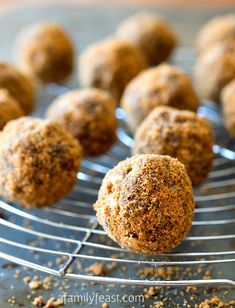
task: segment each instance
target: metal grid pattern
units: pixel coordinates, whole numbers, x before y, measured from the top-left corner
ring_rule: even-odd
[[[157,285],[162,286],[177,285],[213,285],[220,284],[235,285],[235,274],[233,270],[235,263],[235,235],[234,231],[235,219],[235,164],[232,160],[235,156],[232,144],[221,125],[221,120],[217,108],[212,104],[206,101],[199,111],[213,122],[218,144],[213,147],[216,154],[214,162],[214,167],[207,181],[200,187],[195,190],[195,197],[197,205],[191,232],[179,247],[169,253],[149,257],[125,251],[109,239],[105,233],[98,224],[92,206],[97,197],[99,187],[106,172],[120,161],[130,155],[130,147],[133,141],[126,127],[125,114],[121,109],[116,110],[120,125],[118,131],[118,141],[107,154],[97,158],[85,159],[82,164],[77,183],[72,193],[53,207],[39,209],[27,210],[17,205],[6,203],[0,200],[0,207],[2,214],[0,218],[0,257],[24,266],[58,276],[95,282],[140,285]],[[138,269],[145,267],[169,267],[170,265],[179,268],[186,272],[181,278],[172,280],[156,279],[140,279],[137,274]],[[95,261],[109,263],[117,262],[121,266],[125,265],[126,269],[124,274],[117,270],[111,274],[104,277],[88,275],[77,265],[80,261],[84,267]],[[190,266],[196,274],[201,267],[210,268],[213,277],[205,279],[199,275],[192,275],[185,270]],[[57,257],[63,257],[64,262],[60,266],[56,262]],[[177,64],[177,54],[175,58]]]

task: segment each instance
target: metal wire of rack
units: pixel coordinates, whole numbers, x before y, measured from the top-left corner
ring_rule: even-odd
[[[118,141],[107,154],[95,159],[93,158],[85,159],[77,176],[78,180],[73,192],[67,197],[54,206],[41,209],[26,210],[15,204],[9,204],[0,200],[0,209],[2,213],[0,217],[0,257],[9,261],[53,275],[69,278],[95,282],[152,286],[213,285],[235,285],[235,274],[234,270],[235,258],[235,235],[234,231],[235,219],[235,163],[231,159],[235,158],[232,144],[223,142],[229,138],[221,127],[218,111],[211,103],[207,103],[198,111],[214,122],[217,139],[217,145],[213,148],[216,155],[214,162],[214,167],[207,180],[203,185],[195,189],[195,198],[197,205],[195,212],[195,217],[190,234],[179,247],[169,253],[149,257],[124,250],[110,240],[98,224],[92,206],[97,197],[99,187],[106,172],[121,160],[130,155],[130,147],[133,140],[126,127],[125,115],[121,109],[116,110],[120,125],[118,131]],[[173,267],[181,268],[184,275],[178,279],[143,279],[138,276],[138,269],[146,267]],[[124,274],[119,269],[104,277],[85,274],[76,263],[81,262],[83,267],[95,261],[111,264],[115,262],[126,267]],[[203,267],[210,268],[213,278],[206,278],[201,276],[198,270]],[[57,257],[64,257],[62,266],[56,263]],[[192,271],[185,270],[190,266]],[[197,273],[196,276],[189,273],[193,272]]]

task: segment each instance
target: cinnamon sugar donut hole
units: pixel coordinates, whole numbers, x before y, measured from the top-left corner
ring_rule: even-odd
[[[170,250],[180,244],[191,228],[194,210],[194,202],[191,182],[188,176],[184,165],[177,160],[169,156],[165,156],[149,154],[147,155],[137,155],[120,162],[111,170],[106,174],[99,192],[98,199],[94,205],[99,223],[113,240],[119,244],[122,248],[146,254],[159,254]]]
[[[67,78],[72,72],[74,64],[74,47],[71,39],[66,31],[58,24],[50,22],[42,22],[28,26],[19,33],[17,45],[17,59],[20,66],[28,75],[33,77],[37,81],[43,83],[60,82]]]
[[[217,103],[220,103],[221,93],[223,87],[227,85],[229,82],[235,78],[235,40],[229,42],[219,43],[215,44],[200,54],[195,65],[194,73],[195,85],[197,89],[199,95],[204,98],[211,100]]]
[[[7,90],[10,95],[19,103],[25,114],[27,114],[33,111],[35,103],[35,90],[34,85],[31,80],[14,66],[4,61],[0,61],[0,88]]]
[[[22,118],[10,121],[4,128],[0,135],[0,193],[3,198],[14,202],[18,202],[28,208],[39,207],[55,203],[71,190],[76,182],[77,174],[80,165],[81,155],[81,148],[78,142],[68,132],[55,122],[50,120],[43,120],[30,117],[22,117]]]
[[[95,43],[88,47],[81,55],[79,63],[79,78],[82,86],[87,87],[93,87],[102,89],[108,91],[116,100],[118,102],[127,84],[141,71],[146,67],[146,62],[142,53],[133,45],[127,41],[117,38],[108,38],[108,39]]]
[[[225,86],[222,92],[221,98],[222,104],[222,109],[224,121],[224,124],[227,130],[232,137],[235,137],[235,79]]]
[[[177,39],[176,35],[173,30],[168,24],[162,17],[143,12],[141,12],[126,18],[117,28],[116,35],[121,38],[129,41],[137,47],[144,54],[147,61],[149,65],[157,65],[162,62],[166,60],[171,54],[177,44]]]
[[[128,119],[128,125],[133,133],[139,125],[150,112],[156,107],[161,105],[174,107],[178,109],[183,109],[196,111],[200,104],[199,100],[196,93],[193,88],[192,83],[188,76],[180,69],[164,63],[156,67],[148,69],[144,71],[131,81],[126,88],[121,100],[121,105],[126,112]]]
[[[156,107],[141,124],[136,131],[134,143],[132,150],[133,154],[145,154],[150,153],[154,154],[169,155],[176,158],[185,165],[188,174],[191,180],[193,185],[201,184],[207,177],[210,170],[211,170],[214,156],[213,152],[214,136],[211,128],[205,119],[191,111],[179,110],[169,107],[163,106],[161,107]]]
[[[48,118],[55,120],[68,130],[80,143],[83,149],[83,154],[92,156],[104,154],[116,142],[116,136],[117,120],[115,114],[116,101],[106,92],[102,90],[93,88],[86,88],[88,89],[74,90],[58,97],[49,107],[46,114]]]
[[[18,103],[13,97],[9,95],[8,91],[3,89],[0,89],[0,130],[2,130],[6,124],[10,121],[18,118],[24,116],[24,112],[20,105]]]
[[[215,44],[230,41],[235,41],[235,14],[228,14],[221,16],[217,16],[208,21],[200,30],[197,37],[196,44],[198,51],[201,52],[205,50]]]

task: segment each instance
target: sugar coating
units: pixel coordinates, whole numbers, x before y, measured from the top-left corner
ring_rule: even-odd
[[[9,95],[8,91],[3,89],[0,89],[0,130],[2,130],[5,125],[11,120],[24,116],[24,112],[20,105],[18,103],[13,97]]]
[[[32,76],[35,80],[43,83],[56,82],[64,80],[71,74],[74,63],[74,49],[73,44],[67,32],[58,24],[50,22],[31,24],[21,31],[18,37],[17,52],[18,63],[27,74]]]
[[[199,184],[205,180],[212,166],[214,156],[213,151],[214,138],[212,130],[207,121],[193,112],[189,111],[179,110],[165,106],[163,107],[156,107],[142,123],[136,131],[134,144],[132,150],[133,154],[145,154],[150,153],[154,154],[169,155],[176,158],[185,165],[188,174],[194,186],[195,185]]]
[[[6,89],[13,98],[18,101],[18,102],[21,106],[26,114],[30,113],[33,110],[35,102],[35,90],[32,82],[14,66],[8,63],[1,61],[0,62],[0,88]]]
[[[228,15],[218,16],[213,18],[202,27],[198,34],[196,42],[197,47],[200,53],[206,49],[216,43],[219,43],[233,40],[234,42],[235,40],[235,14],[226,14]]]
[[[116,103],[108,93],[102,90],[91,88],[80,90],[74,90],[59,97],[49,107],[47,113],[47,117],[56,120],[68,130],[80,143],[83,148],[84,155],[99,155],[105,153],[116,140],[116,134],[117,122],[115,112]]]
[[[30,117],[24,117],[9,122],[0,134],[0,193],[5,199],[20,203],[28,208],[46,205],[56,202],[72,189],[76,181],[76,176],[80,165],[81,155],[81,148],[79,144],[68,132],[55,122],[50,120],[42,120]]]
[[[221,97],[222,97],[222,109],[224,121],[225,126],[231,136],[234,137],[235,135],[235,80],[232,81],[224,87]]]
[[[176,159],[166,156],[149,154],[145,155],[136,155],[121,162],[106,174],[99,192],[98,199],[94,206],[97,213],[97,217],[99,222],[110,237],[122,247],[126,249],[146,254],[156,254],[168,251],[177,246],[188,233],[191,227],[194,209],[194,202],[191,182],[187,174],[184,166]]]
[[[128,17],[122,22],[117,29],[116,33],[118,37],[125,39],[129,41],[142,51],[146,58],[149,65],[157,65],[164,61],[168,58],[175,47],[177,43],[177,38],[173,30],[163,18],[148,13],[142,12]]]
[[[233,79],[235,78],[235,40],[233,41],[215,44],[200,54],[196,63],[195,68],[194,76],[197,89],[200,96],[211,100],[218,103],[220,102],[220,96],[222,88],[227,84]]]
[[[134,77],[142,70],[146,67],[145,59],[141,52],[130,43],[124,40],[116,38],[110,38],[91,45],[84,51],[80,58],[79,65],[79,76],[82,86],[87,87],[94,87],[106,90],[118,101],[122,94],[124,89],[129,81]]]
[[[127,113],[128,119],[128,124],[131,130],[134,132],[138,126],[151,111],[154,108],[161,105],[171,106],[180,109],[186,109],[196,111],[200,103],[198,98],[193,88],[191,81],[185,73],[176,67],[166,64],[161,64],[155,68],[151,68],[144,71],[131,81],[126,88],[121,101],[121,105]]]

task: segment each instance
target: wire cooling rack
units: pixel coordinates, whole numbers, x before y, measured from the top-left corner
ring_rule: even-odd
[[[107,154],[97,158],[84,159],[77,177],[77,183],[72,193],[55,205],[41,209],[28,210],[16,204],[10,204],[0,201],[0,257],[12,262],[50,274],[67,278],[104,283],[142,285],[176,286],[185,285],[235,285],[235,235],[234,231],[235,221],[235,160],[235,147],[223,128],[218,107],[209,102],[204,102],[199,112],[213,122],[216,138],[214,167],[205,183],[201,186],[195,189],[195,199],[197,204],[192,228],[190,233],[183,243],[171,252],[155,256],[146,256],[129,252],[122,249],[111,240],[107,236],[98,224],[92,206],[96,200],[99,187],[106,172],[120,161],[130,155],[130,147],[133,141],[126,126],[125,114],[121,109],[117,109],[117,116],[119,120],[118,138],[117,142]],[[145,268],[174,268],[180,275],[168,278],[140,277],[139,271]],[[102,277],[88,274],[85,269],[95,262],[104,263],[106,267],[111,269],[106,276]],[[185,59],[191,60],[187,50],[181,50],[182,63],[177,63],[177,54],[175,58],[176,64],[185,64]],[[49,90],[53,92],[65,90],[52,85]]]

